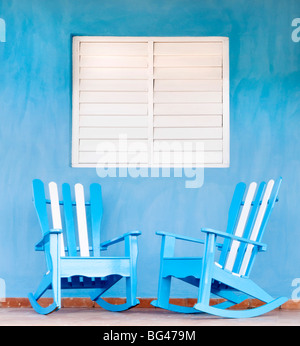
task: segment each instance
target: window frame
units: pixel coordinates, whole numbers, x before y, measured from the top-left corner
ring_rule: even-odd
[[[71,167],[98,167],[98,163],[79,163],[79,146],[80,112],[79,108],[80,104],[79,98],[80,88],[79,67],[80,69],[80,44],[83,42],[137,42],[150,43],[148,55],[149,64],[148,69],[153,71],[153,47],[154,43],[159,42],[223,42],[222,63],[222,103],[223,107],[222,122],[222,141],[223,145],[222,150],[223,163],[204,163],[196,167],[213,168],[227,168],[230,164],[230,108],[229,101],[230,97],[229,82],[229,37],[218,37],[214,36],[210,37],[149,37],[91,36],[74,36],[72,44],[72,133],[72,144]],[[148,91],[148,104],[153,104],[153,85]],[[153,129],[153,113],[149,115],[149,124],[148,132]],[[113,167],[129,167],[129,164],[117,164],[107,165]],[[146,165],[139,164],[140,167],[154,167],[149,161]],[[152,54],[151,59],[149,54]],[[152,129],[150,127],[152,123]],[[170,167],[174,167],[172,164]]]

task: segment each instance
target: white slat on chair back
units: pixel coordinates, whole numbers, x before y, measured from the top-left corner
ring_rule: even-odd
[[[265,213],[270,196],[274,185],[274,180],[270,180],[267,185],[262,201],[261,205],[258,212],[253,228],[250,238],[250,240],[255,241],[256,241],[259,234],[259,232]],[[242,263],[239,273],[239,275],[245,275],[248,267],[252,252],[253,248],[253,245],[249,244],[247,247]]]
[[[49,185],[49,192],[51,203],[52,221],[52,225],[54,229],[62,229],[62,225],[60,209],[58,192],[57,188],[57,184],[54,182],[50,182]],[[61,234],[61,256],[65,256],[64,243],[63,234]]]
[[[77,212],[78,234],[78,235],[80,251],[80,256],[84,257],[88,257],[90,255],[89,252],[88,232],[87,227],[86,211],[85,204],[84,189],[82,184],[76,184],[75,187],[76,210]]]
[[[243,236],[245,228],[247,222],[251,207],[251,204],[253,200],[255,193],[257,185],[255,182],[252,182],[249,187],[245,200],[244,204],[242,208],[238,223],[236,228],[235,235],[241,237]],[[226,271],[227,270],[232,271],[234,266],[237,254],[240,244],[241,243],[237,241],[233,241],[231,247],[231,248],[228,254],[225,266]]]

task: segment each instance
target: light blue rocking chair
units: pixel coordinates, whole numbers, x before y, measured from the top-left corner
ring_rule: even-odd
[[[42,240],[34,247],[38,251],[45,251],[47,270],[35,294],[29,293],[29,299],[33,308],[40,314],[48,314],[61,308],[61,289],[71,289],[78,295],[82,289],[93,289],[89,292],[96,292],[91,298],[103,308],[112,311],[123,311],[139,304],[136,294],[137,279],[136,274],[136,266],[138,250],[136,237],[142,234],[138,231],[132,231],[112,240],[100,244],[100,231],[102,215],[102,205],[101,186],[97,184],[90,184],[90,203],[85,203],[84,190],[81,184],[75,184],[75,202],[72,202],[70,185],[62,184],[62,191],[63,201],[59,200],[57,185],[53,181],[49,185],[50,199],[46,199],[43,182],[39,180],[33,180],[33,193],[34,203],[38,216],[43,235]],[[126,278],[126,303],[117,305],[111,304],[100,297],[122,278]],[[100,250],[106,250],[108,246],[121,242],[125,241],[125,255],[121,257],[108,257],[100,256]],[[53,303],[47,307],[42,307],[37,300],[49,289],[53,290]],[[50,205],[52,217],[52,229],[49,225],[47,205]],[[63,208],[64,222],[62,224],[61,210]],[[86,215],[90,215],[90,225],[87,221]],[[78,214],[75,221],[73,214]],[[89,224],[91,231],[88,235]]]
[[[266,245],[260,242],[277,198],[282,178],[275,181],[271,179],[267,184],[262,182],[256,191],[257,186],[256,182],[251,183],[244,200],[246,185],[242,182],[236,186],[229,212],[227,232],[204,228],[200,230],[206,234],[205,241],[199,239],[162,232],[156,232],[162,237],[160,271],[158,293],[158,299],[150,303],[154,306],[181,313],[206,313],[229,318],[244,318],[257,316],[273,310],[287,301],[285,297],[275,299],[249,279],[254,260],[258,252],[266,251]],[[172,276],[198,288],[197,303],[192,307],[178,306],[169,302]],[[204,244],[204,250],[203,257],[174,257],[175,239]],[[227,309],[249,298],[255,298],[265,303],[261,306],[255,308],[242,310]],[[210,307],[210,299],[212,294],[226,300]],[[216,248],[221,250],[217,261],[216,254]],[[223,243],[216,243],[217,237],[222,238]]]

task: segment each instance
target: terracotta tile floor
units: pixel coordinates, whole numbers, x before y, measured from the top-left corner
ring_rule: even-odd
[[[37,314],[32,308],[2,308],[0,311],[0,326],[300,326],[300,311],[278,309],[258,317],[247,319],[226,319],[205,314],[201,315],[179,314],[157,309],[136,308],[125,312],[109,312],[101,309],[89,308],[64,308],[49,315],[45,316]]]

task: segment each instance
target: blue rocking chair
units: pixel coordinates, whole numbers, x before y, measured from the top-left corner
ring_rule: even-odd
[[[160,271],[158,293],[158,299],[151,302],[153,306],[181,313],[207,313],[227,318],[245,318],[257,316],[270,311],[285,303],[288,299],[284,297],[275,299],[248,278],[250,274],[257,252],[266,251],[266,245],[260,242],[277,198],[282,178],[275,181],[271,179],[267,184],[263,181],[258,188],[255,182],[251,183],[244,200],[246,185],[242,182],[236,186],[229,212],[227,232],[224,232],[206,228],[200,230],[205,233],[205,241],[199,239],[162,232],[155,233],[162,237]],[[180,306],[170,303],[170,290],[172,276],[198,288],[197,303],[192,307]],[[175,239],[204,244],[204,250],[203,257],[174,257]],[[241,310],[227,309],[251,297],[266,303],[256,308]],[[212,294],[226,300],[221,303],[211,306],[210,299]],[[216,256],[216,249],[220,250],[218,260]],[[220,243],[216,241],[218,237],[224,240]]]
[[[33,180],[33,198],[43,235],[42,240],[34,247],[38,251],[44,251],[48,270],[44,276],[35,294],[29,293],[29,299],[32,306],[39,314],[48,314],[61,308],[61,289],[73,289],[77,295],[83,289],[91,289],[95,294],[90,298],[103,308],[112,311],[123,311],[139,304],[136,294],[137,279],[136,274],[136,266],[138,250],[137,245],[137,238],[141,233],[137,231],[128,232],[117,238],[100,244],[100,231],[102,215],[102,205],[101,186],[97,184],[90,184],[90,203],[85,202],[84,191],[82,184],[75,184],[75,202],[72,202],[70,185],[62,184],[62,191],[63,201],[59,200],[57,185],[53,182],[49,183],[49,191],[50,199],[46,199],[43,182],[39,180]],[[101,296],[122,278],[126,278],[126,303],[118,305],[108,303]],[[100,256],[100,250],[106,250],[108,246],[121,242],[125,241],[125,255],[121,257],[108,257]],[[49,289],[53,290],[53,303],[47,307],[42,307],[37,300]],[[52,219],[52,229],[49,225],[47,209],[51,209]],[[90,226],[91,232],[89,235],[86,215],[90,215]],[[61,210],[63,208],[64,222],[62,224]],[[78,214],[75,222],[73,214]]]

